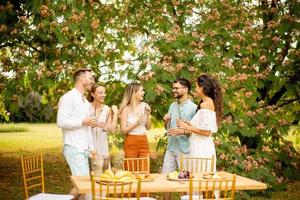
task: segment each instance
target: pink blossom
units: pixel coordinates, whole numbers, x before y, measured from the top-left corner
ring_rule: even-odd
[[[256,128],[258,130],[264,129],[265,128],[264,124],[261,123],[257,125]]]
[[[196,72],[197,70],[197,68],[192,66],[193,67],[188,67],[188,71],[192,72]]]
[[[280,119],[278,120],[280,125],[283,126],[288,124],[288,122],[284,119]]]
[[[247,116],[251,117],[255,115],[255,112],[249,111],[247,111],[246,114]]]
[[[45,18],[49,17],[50,16],[49,9],[46,5],[42,5],[40,11],[40,15]]]
[[[20,16],[20,19],[25,22],[26,22],[28,18],[25,16]]]
[[[240,45],[234,45],[233,47],[234,51],[238,51],[236,52],[240,51]]]
[[[176,64],[176,71],[179,72],[184,66],[184,64],[180,63],[178,64]]]
[[[0,32],[3,32],[7,30],[7,26],[3,24],[0,24]]]
[[[245,95],[247,98],[251,97],[253,94],[250,90],[249,92],[246,92]]]
[[[247,65],[250,63],[250,59],[247,57],[245,58],[243,58],[243,62],[246,66]]]
[[[261,63],[265,63],[267,60],[266,56],[264,55],[262,55],[259,59],[259,60]]]
[[[158,85],[157,85],[155,89],[155,93],[156,91],[157,95],[161,95],[164,91],[164,88],[162,86]]]
[[[198,32],[193,31],[192,34],[193,37],[199,37],[199,36]]]
[[[245,125],[243,121],[241,120],[239,123],[240,128],[241,127],[245,127]]]
[[[246,154],[248,150],[246,145],[243,145],[241,149],[241,153],[242,153]]]
[[[262,38],[263,37],[259,34],[257,33],[252,36],[255,41],[260,41]]]
[[[217,140],[214,141],[215,146],[220,146],[221,145],[221,141],[217,139]]]
[[[223,152],[220,156],[220,159],[225,160],[229,159],[228,158]]]
[[[95,30],[99,27],[100,21],[98,18],[97,19],[93,19],[91,23],[90,22],[90,27],[94,30]]]
[[[238,160],[234,160],[233,164],[236,165],[238,165],[239,161]]]
[[[280,40],[281,39],[277,36],[274,36],[272,39],[272,40],[274,43],[278,43]]]
[[[268,22],[267,25],[268,28],[271,29],[275,28],[276,22],[272,20]]]
[[[224,118],[223,122],[229,124],[233,123],[232,122],[232,116],[228,116]]]

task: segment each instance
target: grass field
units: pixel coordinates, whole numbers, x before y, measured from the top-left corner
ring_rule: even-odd
[[[30,155],[41,152],[43,153],[44,157],[45,176],[46,192],[55,193],[62,193],[67,194],[71,188],[70,173],[67,165],[63,158],[61,150],[62,150],[62,135],[61,130],[57,128],[55,124],[22,124],[29,127],[29,131],[25,132],[14,132],[0,133],[0,199],[15,200],[23,199],[23,185],[21,173],[20,158],[21,155]],[[288,188],[289,192],[277,192],[272,195],[271,199],[300,199],[300,182],[290,183]],[[158,153],[154,151],[156,146],[155,135],[164,134],[163,129],[152,129],[147,136],[149,136],[150,148],[154,155]],[[266,199],[264,198],[252,198],[259,200]],[[299,144],[296,144],[298,148],[299,150]]]
[[[68,193],[72,187],[69,179],[70,175],[70,172],[66,163],[62,155],[62,134],[60,129],[54,124],[26,124],[25,125],[29,127],[29,132],[14,132],[0,133],[0,199],[7,199],[11,200],[16,199],[23,199],[23,186],[20,162],[20,155],[31,155],[37,153],[42,152],[44,157],[44,164],[46,191],[52,193]],[[154,151],[156,146],[155,143],[154,136],[161,133],[159,129],[154,129],[149,133],[150,147]],[[23,127],[25,124],[20,125]],[[119,151],[113,151],[116,153]]]

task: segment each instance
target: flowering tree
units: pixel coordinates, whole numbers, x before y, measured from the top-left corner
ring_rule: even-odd
[[[246,0],[238,1],[233,0],[213,1],[192,0],[148,1],[135,0],[129,1],[112,0],[108,1],[22,1],[0,1],[0,53],[1,57],[0,68],[0,88],[4,104],[0,109],[9,111],[12,119],[25,119],[15,117],[19,112],[21,100],[28,97],[32,90],[42,96],[42,104],[56,106],[58,97],[72,87],[71,74],[79,67],[92,67],[97,79],[109,85],[109,103],[118,103],[121,97],[125,80],[138,80],[142,82],[147,92],[146,99],[152,106],[154,117],[161,119],[171,102],[171,83],[178,76],[194,81],[199,74],[208,73],[217,77],[222,84],[224,91],[224,122],[215,138],[218,149],[219,167],[266,181],[276,189],[284,179],[298,177],[294,175],[299,172],[299,155],[284,138],[290,125],[299,125],[300,78],[299,21],[300,3],[296,0],[285,1],[275,0],[269,1],[265,0],[255,1]],[[4,112],[0,112],[2,116],[8,115]]]
[[[299,31],[297,27],[299,23],[299,2],[293,1],[260,1],[256,6],[250,1],[195,2],[191,1],[172,1],[163,5],[152,4],[151,13],[157,17],[153,18],[157,25],[150,23],[147,29],[156,28],[154,33],[149,37],[153,39],[152,48],[156,50],[156,58],[152,60],[152,70],[140,77],[148,90],[148,99],[154,106],[156,101],[163,105],[157,115],[160,119],[172,99],[168,98],[171,94],[171,83],[178,75],[193,81],[198,74],[205,72],[215,75],[222,83],[225,95],[225,109],[223,125],[215,137],[218,148],[219,168],[247,175],[257,179],[269,182],[272,189],[279,189],[284,178],[295,178],[299,164],[299,156],[293,148],[291,143],[284,139],[291,124],[299,124],[300,71],[299,64]]]

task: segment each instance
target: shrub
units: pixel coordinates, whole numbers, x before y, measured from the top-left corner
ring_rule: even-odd
[[[4,133],[7,132],[5,133],[12,132],[25,132],[29,131],[29,128],[27,126],[20,124],[2,124],[0,127],[0,132]]]
[[[291,142],[287,141],[281,137],[280,142],[264,142],[264,145],[260,146],[255,149],[247,148],[246,145],[241,146],[236,137],[226,137],[217,136],[215,139],[215,143],[217,154],[217,168],[221,171],[226,171],[234,173],[267,183],[268,185],[267,195],[269,195],[271,191],[279,191],[286,188],[286,182],[292,179],[299,179],[300,175],[300,157],[298,152],[294,148]],[[243,191],[243,195],[247,196]]]
[[[53,106],[40,95],[38,93],[32,92],[25,96],[18,96],[17,99],[17,103],[12,103],[10,106],[11,117],[11,121],[18,122],[22,122],[26,121],[33,122],[49,122],[53,121],[55,117],[55,113],[53,109]]]

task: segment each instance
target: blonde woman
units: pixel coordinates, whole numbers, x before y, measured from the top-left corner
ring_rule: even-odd
[[[93,128],[92,129],[92,133],[94,146],[96,151],[98,155],[103,157],[108,159],[109,155],[108,142],[107,131],[114,132],[116,128],[118,118],[118,114],[119,112],[117,106],[113,105],[112,108],[104,104],[104,102],[106,95],[106,91],[104,87],[99,85],[93,85],[90,92],[91,110],[91,116],[97,119],[97,127]]]
[[[137,83],[131,83],[126,86],[122,102],[121,103],[120,108],[121,128],[121,132],[126,135],[124,145],[125,158],[136,158],[147,157],[149,154],[149,148],[146,133],[151,127],[151,123],[150,118],[151,109],[149,105],[143,101],[145,92],[141,84]],[[129,166],[130,169],[125,169],[132,171],[132,167],[136,168],[136,166]],[[146,167],[149,163],[145,163],[144,166]]]

